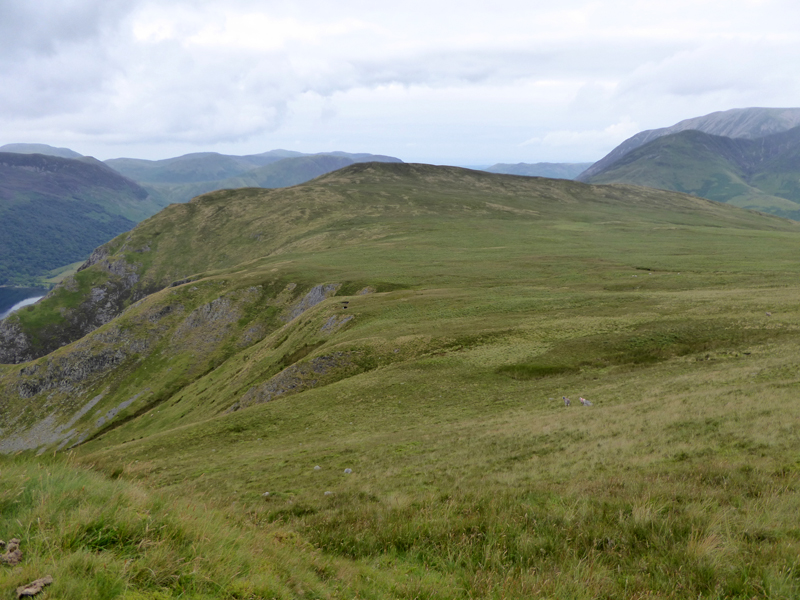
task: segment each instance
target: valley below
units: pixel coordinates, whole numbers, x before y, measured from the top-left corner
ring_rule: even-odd
[[[415,164],[363,162],[290,188],[215,191],[167,208],[100,247],[83,266],[37,304],[17,311],[0,324],[0,533],[21,539],[25,563],[0,571],[0,586],[7,590],[49,573],[55,581],[46,594],[60,598],[579,598],[795,598],[800,596],[800,374],[800,223],[684,194],[625,185],[597,185]]]

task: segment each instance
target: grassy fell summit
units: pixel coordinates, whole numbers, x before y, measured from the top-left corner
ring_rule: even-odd
[[[0,348],[18,353],[0,367],[0,451],[12,455],[0,461],[0,530],[21,538],[27,562],[20,571],[0,570],[0,585],[10,588],[52,573],[51,595],[61,598],[385,598],[794,598],[800,593],[800,540],[796,524],[800,483],[796,358],[800,345],[800,309],[796,306],[800,236],[797,223],[683,194],[624,185],[594,185],[415,164],[358,163],[292,188],[220,190],[168,208],[98,249],[85,267],[46,300],[7,319]]]

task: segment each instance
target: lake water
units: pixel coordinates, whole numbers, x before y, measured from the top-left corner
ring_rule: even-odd
[[[4,318],[15,311],[26,306],[32,305],[39,300],[45,296],[38,296],[36,297],[28,298],[21,301],[15,304],[9,309],[7,311],[0,313],[0,319]]]

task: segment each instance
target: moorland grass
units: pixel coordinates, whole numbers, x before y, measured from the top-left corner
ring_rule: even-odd
[[[20,538],[24,561],[17,567],[0,565],[0,587],[4,593],[49,574],[54,580],[40,598],[85,599],[165,600],[169,598],[319,598],[386,597],[396,582],[387,580],[370,568],[354,568],[341,560],[327,558],[300,539],[293,531],[279,525],[266,527],[253,525],[202,496],[176,498],[90,471],[68,460],[15,458],[0,460],[0,530],[5,539]],[[434,577],[423,577],[423,586],[433,589]]]
[[[794,598],[800,596],[800,530],[798,526],[800,455],[798,252],[800,245],[796,224],[694,199],[615,186],[591,190],[573,183],[543,183],[540,196],[525,196],[529,182],[475,175],[465,185],[457,170],[420,169],[416,179],[404,180],[409,167],[388,165],[381,181],[370,183],[368,166],[277,194],[263,191],[226,192],[173,209],[132,234],[130,248],[159,244],[152,268],[184,276],[203,271],[197,282],[165,290],[127,311],[117,322],[133,331],[163,332],[152,353],[105,382],[110,407],[144,390],[156,400],[80,445],[67,469],[131,491],[159,504],[158,522],[200,509],[206,515],[163,543],[186,562],[209,553],[202,539],[192,551],[181,544],[209,526],[210,545],[231,544],[231,554],[205,566],[208,578],[243,586],[238,597],[483,598]],[[241,411],[225,412],[243,394],[284,368],[338,352],[351,353],[354,367],[342,375]],[[238,315],[225,344],[204,344],[203,332],[182,337],[175,332],[188,314],[226,292],[237,295],[260,285],[264,295]],[[288,325],[268,300],[295,282],[300,294],[322,282],[344,283],[339,293]],[[226,596],[227,584],[212,590],[199,576],[162,585],[148,581],[130,588],[142,594]],[[17,456],[4,469],[40,472],[51,462]],[[102,557],[128,551],[124,537],[86,551]],[[258,203],[277,202],[273,230],[256,214]],[[319,331],[330,316],[354,318],[329,337]],[[265,335],[249,345],[236,345],[250,325],[264,327]],[[152,325],[146,311],[179,305],[183,308]],[[205,235],[171,239],[181,223]],[[33,528],[36,516],[18,513],[19,528]],[[443,189],[448,178],[461,183],[456,191]],[[423,180],[442,193],[425,195]],[[257,583],[263,567],[272,584]],[[591,408],[578,405],[580,395],[595,403]]]

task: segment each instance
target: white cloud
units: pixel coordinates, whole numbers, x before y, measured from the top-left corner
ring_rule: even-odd
[[[7,141],[33,141],[85,147],[102,157],[123,154],[155,157],[182,150],[215,149],[244,153],[297,143],[312,151],[325,141],[355,150],[394,153],[411,160],[480,162],[597,159],[638,128],[660,127],[707,112],[740,106],[797,104],[798,88],[794,71],[800,51],[800,6],[785,0],[675,0],[671,2],[563,0],[558,5],[515,1],[489,7],[481,1],[410,0],[391,6],[364,0],[286,2],[245,0],[177,0],[167,4],[153,0],[7,0],[0,5],[0,126]]]

